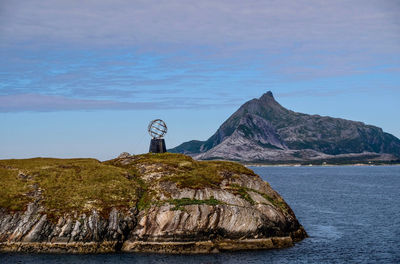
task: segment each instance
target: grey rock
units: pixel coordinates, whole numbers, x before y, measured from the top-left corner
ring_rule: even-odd
[[[137,210],[132,210],[127,213],[121,212],[114,208],[107,219],[102,218],[95,209],[89,217],[84,214],[75,218],[75,220],[73,215],[66,215],[58,219],[56,223],[50,221],[39,203],[35,202],[29,204],[26,211],[23,213],[6,212],[4,209],[0,209],[0,242],[25,242],[48,242],[57,243],[80,242],[99,242],[107,240],[112,241],[122,241],[127,239],[127,235],[136,225],[136,218],[134,214]]]
[[[392,135],[384,132],[380,128],[359,122],[324,116],[303,114],[291,111],[281,106],[274,98],[271,92],[268,92],[258,99],[251,100],[242,105],[233,115],[229,117],[207,141],[192,141],[186,142],[168,151],[180,153],[189,154],[197,159],[216,159],[235,160],[249,162],[297,162],[323,160],[384,161],[400,161],[400,140]]]
[[[242,249],[283,247],[290,246],[295,239],[300,240],[307,236],[291,209],[271,187],[258,176],[251,173],[246,174],[221,172],[222,181],[219,186],[198,188],[198,189],[178,187],[177,183],[162,179],[165,171],[155,172],[152,163],[142,168],[144,173],[140,177],[149,184],[147,191],[153,195],[148,208],[112,208],[108,214],[94,210],[87,213],[72,212],[56,217],[47,215],[40,188],[35,188],[32,197],[37,197],[27,207],[24,212],[13,212],[0,208],[0,251],[49,252],[111,252],[121,250],[138,250],[136,246],[140,245],[141,251],[176,252],[213,252],[216,246],[226,249],[231,248],[226,244],[235,243],[235,250],[240,249],[241,240],[246,246]],[[184,249],[186,243],[201,243]],[[267,239],[283,240],[287,242],[281,244]],[[204,243],[208,245],[206,250],[197,245]],[[247,192],[248,196],[244,196],[237,189]],[[192,201],[178,205],[177,201]],[[153,243],[162,243],[160,247]],[[121,163],[126,161],[121,159]]]
[[[133,157],[134,156],[127,152],[123,152],[116,158],[122,158],[120,159],[127,158]]]

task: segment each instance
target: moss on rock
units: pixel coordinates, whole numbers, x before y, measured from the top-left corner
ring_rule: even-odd
[[[139,210],[147,208],[151,205],[154,194],[148,189],[148,185],[142,178],[141,166],[153,165],[158,172],[167,174],[159,180],[175,182],[178,187],[197,189],[209,187],[217,188],[223,179],[223,173],[255,175],[253,171],[237,163],[220,161],[197,161],[186,155],[170,153],[156,154],[149,153],[141,155],[132,156],[127,160],[117,159],[101,162],[95,159],[66,159],[44,158],[0,160],[0,207],[13,211],[23,210],[28,203],[35,198],[28,194],[39,189],[41,194],[40,198],[49,216],[58,216],[71,212],[84,213],[95,209],[106,215],[111,208],[110,206],[119,208],[123,207],[130,208],[137,205]]]
[[[50,216],[58,216],[74,211],[82,213],[96,209],[100,212],[106,211],[110,209],[110,204],[114,207],[133,207],[138,199],[138,190],[140,186],[137,182],[126,177],[127,171],[122,168],[114,166],[106,165],[94,159],[67,159],[33,158],[35,159],[13,160],[1,160],[0,163],[1,168],[0,173],[1,186],[0,195],[0,206],[10,210],[22,210],[27,203],[33,199],[29,197],[29,192],[35,189],[40,190],[42,202]],[[18,172],[28,175],[25,180],[18,178]]]
[[[220,161],[197,161],[188,156],[177,154],[165,153],[163,154],[123,155],[118,158],[103,162],[93,159],[62,159],[40,158],[17,160],[0,160],[0,219],[3,223],[0,227],[0,251],[12,251],[53,252],[67,250],[74,252],[107,252],[123,250],[162,252],[166,248],[166,252],[210,252],[207,250],[230,250],[281,247],[283,245],[275,245],[274,239],[285,239],[290,242],[295,238],[299,240],[307,236],[305,232],[296,232],[302,228],[288,206],[274,190],[251,170],[237,163]],[[207,245],[200,251],[201,245]],[[231,241],[237,244],[233,247]]]

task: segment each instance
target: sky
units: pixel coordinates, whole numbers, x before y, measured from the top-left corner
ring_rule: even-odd
[[[245,102],[271,90],[280,105],[297,112],[325,115],[359,121],[381,127],[387,132],[400,138],[400,0],[297,1],[275,0],[264,1],[214,0],[162,0],[126,1],[114,0],[62,1],[52,0],[28,1],[0,0],[0,159],[40,157],[92,157],[102,160],[111,159],[123,151],[135,154],[148,152],[150,137],[147,133],[147,125],[152,119],[161,118],[167,123],[166,145],[170,148],[192,139],[205,140],[212,135],[225,120]]]

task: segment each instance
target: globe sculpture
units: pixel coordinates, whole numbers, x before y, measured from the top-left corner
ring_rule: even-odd
[[[151,121],[148,126],[148,131],[151,137],[154,138],[162,138],[167,132],[167,127],[164,121],[160,119],[156,119],[156,120]]]
[[[165,141],[163,137],[167,132],[167,127],[164,121],[160,119],[156,119],[152,121],[151,121],[148,126],[148,132],[152,138],[150,144],[149,152],[152,153],[162,153],[166,152],[166,148]]]

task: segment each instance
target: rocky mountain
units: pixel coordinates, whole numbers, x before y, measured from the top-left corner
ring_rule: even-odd
[[[168,151],[172,152],[189,154],[197,159],[218,159],[235,160],[247,162],[306,162],[310,161],[321,162],[325,161],[332,162],[359,162],[372,161],[389,162],[398,161],[400,157],[400,140],[393,135],[383,132],[381,128],[359,122],[325,116],[303,114],[289,110],[280,105],[274,98],[272,92],[269,91],[257,99],[250,100],[243,105],[221,125],[219,129],[207,141],[188,141]]]
[[[86,253],[117,252],[208,253],[221,251],[278,248],[288,247],[308,236],[291,209],[277,192],[252,171],[237,163],[216,161],[197,161],[188,156],[168,153],[160,154],[130,155],[126,153],[113,160],[102,162],[92,159],[59,159],[41,158],[22,160],[0,160],[0,251]]]

